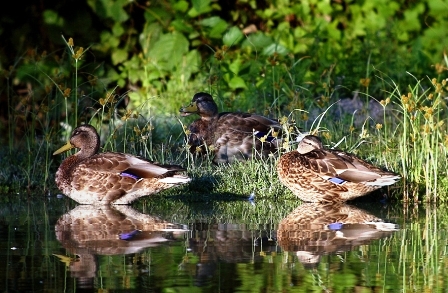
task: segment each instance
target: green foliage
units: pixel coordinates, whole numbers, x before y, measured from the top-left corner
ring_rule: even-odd
[[[241,178],[241,193],[246,194],[254,191],[271,194],[266,182],[277,182],[274,169],[275,157],[261,165],[251,163],[217,171],[199,164],[185,151],[183,129],[194,117],[176,119],[177,111],[198,90],[209,91],[216,99],[221,111],[249,111],[287,120],[291,127],[320,132],[331,146],[339,142],[340,147],[357,153],[393,170],[404,170],[405,178],[418,186],[430,182],[434,184],[426,190],[432,194],[445,183],[440,170],[445,170],[446,131],[441,123],[446,123],[443,114],[447,109],[442,96],[446,91],[447,61],[439,62],[445,43],[443,26],[447,21],[446,14],[440,13],[445,3],[432,1],[404,4],[398,1],[345,2],[311,1],[277,1],[271,4],[253,1],[241,1],[230,7],[221,7],[218,1],[160,1],[143,3],[124,1],[89,1],[84,4],[91,17],[84,27],[70,26],[70,34],[80,33],[79,37],[60,36],[59,32],[75,20],[63,12],[63,5],[44,10],[42,14],[49,31],[51,46],[61,46],[54,50],[44,51],[45,45],[33,47],[10,65],[0,52],[2,72],[0,99],[7,107],[0,109],[2,140],[11,150],[19,147],[29,154],[25,170],[28,186],[32,186],[36,154],[44,155],[45,180],[51,179],[50,164],[51,148],[67,138],[74,126],[88,121],[101,130],[105,150],[127,151],[147,156],[151,159],[186,164],[200,176],[223,176],[222,185],[216,186],[219,192],[229,189],[227,172]],[[338,100],[352,97],[354,91],[355,100],[365,104],[362,123],[357,113],[338,110]],[[420,109],[408,113],[401,94],[411,84],[410,95]],[[372,100],[383,101],[383,117],[367,117]],[[421,134],[422,127],[430,127],[437,138]],[[413,76],[437,77],[432,83],[424,82]],[[427,102],[430,87],[434,88],[434,105]],[[438,114],[429,122],[426,108]],[[6,31],[0,32],[6,39],[18,41]],[[293,145],[286,145],[284,151],[291,149]],[[244,175],[247,167],[252,172]]]
[[[131,105],[137,107],[152,96],[157,96],[167,91],[177,94],[202,88],[211,88],[225,97],[236,91],[243,103],[230,106],[237,108],[248,105],[257,96],[266,96],[268,105],[278,98],[264,89],[263,82],[247,79],[244,73],[249,70],[253,76],[266,76],[266,68],[276,55],[295,61],[310,58],[299,71],[288,72],[282,68],[276,72],[286,80],[276,85],[287,93],[298,91],[287,80],[287,76],[297,82],[293,85],[303,87],[314,93],[319,86],[318,80],[323,73],[331,68],[332,74],[329,85],[333,88],[343,84],[347,91],[338,91],[341,96],[359,88],[359,78],[369,78],[370,66],[377,68],[397,82],[410,82],[409,76],[403,73],[407,70],[417,75],[429,74],[429,64],[437,62],[446,46],[444,25],[448,22],[446,14],[437,13],[447,6],[443,2],[427,1],[403,5],[398,1],[377,0],[333,3],[329,1],[277,1],[271,4],[252,1],[240,1],[230,8],[220,6],[220,2],[204,1],[160,1],[143,4],[117,0],[112,3],[101,1],[87,1],[93,15],[105,23],[106,27],[98,27],[98,34],[102,37],[91,47],[98,56],[110,56],[102,73],[109,84],[115,84],[123,88],[130,85],[135,89],[131,95]],[[68,24],[54,10],[45,13],[47,21],[57,27]],[[165,105],[165,101],[154,100],[154,105],[160,107],[163,103],[166,114],[178,108],[178,103]],[[210,70],[211,63],[219,66],[224,75],[216,77]],[[380,94],[379,88],[370,88],[371,93]],[[198,81],[193,86],[186,83],[192,79]],[[256,107],[256,111],[262,111],[263,107]],[[427,26],[422,25],[423,18],[426,22]],[[277,62],[282,66],[282,59]]]
[[[95,57],[95,76],[106,87],[132,88],[130,94],[130,107],[137,108],[150,98],[170,93],[167,99],[151,99],[151,104],[165,114],[175,113],[180,104],[176,96],[187,99],[198,90],[213,91],[226,98],[226,107],[233,109],[248,108],[261,112],[274,102],[283,107],[289,98],[305,90],[313,96],[317,94],[322,84],[321,77],[331,72],[326,83],[330,89],[339,89],[335,94],[339,96],[350,96],[352,91],[361,89],[359,82],[360,78],[371,78],[372,66],[399,83],[411,83],[413,78],[403,72],[410,71],[416,76],[430,75],[430,65],[438,61],[446,45],[446,14],[438,12],[448,9],[443,1],[424,1],[412,3],[379,0],[346,2],[314,1],[277,1],[270,3],[251,1],[240,1],[229,7],[215,1],[159,1],[143,3],[124,1],[89,1],[84,4],[91,15],[81,14],[86,20],[86,25],[72,28],[68,37],[78,34],[89,38],[76,36],[76,43],[92,44],[91,55],[83,57],[84,61]],[[43,11],[44,19],[52,35],[59,37],[59,32],[74,23],[64,12],[62,5]],[[369,90],[371,95],[382,96],[381,87],[372,86]],[[273,64],[278,65],[275,72],[278,78],[275,83],[270,79]],[[25,76],[17,75],[19,82],[26,82]],[[61,41],[54,37],[50,40],[57,45]],[[300,65],[291,72],[291,64]],[[255,100],[262,96],[265,104]],[[20,72],[22,65],[19,61],[16,65]],[[91,27],[101,21],[101,26]],[[91,36],[98,36],[96,40],[91,40]],[[272,87],[279,91],[273,94]],[[215,74],[217,68],[222,75]],[[84,7],[78,4],[75,9]],[[9,64],[2,63],[5,69]],[[35,47],[33,43],[25,45]]]

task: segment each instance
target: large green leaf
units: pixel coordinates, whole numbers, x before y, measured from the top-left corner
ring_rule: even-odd
[[[210,5],[211,1],[209,0],[192,0],[192,2],[193,6],[188,13],[189,16],[191,17],[195,17],[201,14],[203,14],[211,11],[212,9],[212,7]]]
[[[188,23],[184,20],[180,19],[176,19],[171,22],[171,26],[176,30],[180,32],[186,33],[190,34],[195,32],[194,28]]]
[[[200,13],[208,11],[210,4],[211,1],[209,0],[192,0],[193,8]]]
[[[189,44],[187,39],[182,34],[177,32],[162,35],[158,41],[154,45],[148,53],[149,58],[159,66],[167,70],[171,70],[175,68],[181,62],[183,57],[188,51]]]
[[[159,23],[155,22],[144,27],[142,32],[139,36],[139,41],[142,48],[144,54],[147,54],[151,49],[162,34],[163,29]]]
[[[262,53],[265,55],[273,55],[271,54],[277,53],[281,55],[286,55],[288,52],[288,50],[283,46],[282,45],[273,43],[273,44],[270,45],[263,49]]]
[[[127,13],[123,8],[126,4],[127,5],[126,1],[117,1],[111,5],[110,6],[110,1],[106,1],[108,6],[110,7],[110,16],[114,21],[119,22],[123,22],[128,20],[129,19],[129,15]]]
[[[224,20],[219,17],[215,16],[201,20],[201,25],[205,27],[207,32],[209,38],[221,38],[223,33],[224,33],[227,28],[227,24]]]
[[[224,45],[231,46],[239,43],[243,37],[243,34],[239,28],[235,26],[233,26],[225,33],[223,37],[223,41]]]
[[[129,19],[129,15],[127,13],[123,8],[131,2],[124,0],[111,1],[109,0],[88,0],[87,2],[88,4],[96,14],[102,18],[109,18],[117,22],[123,22]]]
[[[125,30],[120,22],[118,22],[113,25],[112,30],[113,35],[118,37],[124,34],[125,32]]]
[[[231,89],[237,89],[239,88],[243,89],[247,89],[247,86],[245,82],[242,78],[237,76],[233,76],[230,80],[228,84]]]
[[[116,48],[112,53],[111,57],[114,65],[121,63],[127,59],[128,57],[128,51],[125,49],[120,48]]]
[[[260,50],[272,44],[274,40],[270,37],[261,32],[257,32],[257,33],[249,35],[247,39],[243,41],[242,48],[249,47],[256,49],[256,50]]]
[[[220,17],[216,16],[211,16],[213,17],[206,18],[202,20],[201,21],[200,23],[202,26],[213,27],[217,25],[221,22],[223,21]]]
[[[44,11],[42,16],[45,23],[45,24],[50,25],[54,25],[61,26],[64,24],[64,20],[56,11],[52,10],[49,9]]]
[[[194,73],[199,71],[201,64],[201,58],[200,54],[197,50],[193,50],[188,52],[185,58],[187,66],[188,67],[183,70],[187,73]]]
[[[172,7],[173,7],[174,10],[178,11],[183,13],[187,11],[188,7],[189,6],[188,1],[182,0],[180,1],[176,1],[176,3],[174,3]]]

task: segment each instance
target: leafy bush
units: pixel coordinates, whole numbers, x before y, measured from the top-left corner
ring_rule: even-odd
[[[338,97],[350,97],[353,91],[368,90],[371,95],[382,96],[380,84],[359,83],[361,79],[371,80],[373,67],[398,83],[408,84],[412,82],[406,70],[417,76],[433,75],[431,65],[439,62],[446,45],[447,14],[441,12],[447,6],[441,1],[423,1],[408,3],[398,1],[348,1],[336,2],[312,0],[308,1],[240,1],[233,3],[221,1],[155,1],[143,3],[124,1],[89,1],[75,4],[74,8],[83,12],[74,17],[63,4],[43,8],[41,15],[31,14],[42,25],[34,28],[27,26],[10,27],[13,33],[3,31],[2,35],[23,48],[39,48],[19,59],[0,55],[2,68],[7,70],[12,65],[20,74],[15,75],[8,71],[7,77],[16,78],[19,85],[30,81],[28,71],[37,69],[29,60],[38,55],[57,56],[52,49],[61,44],[60,33],[74,38],[77,44],[93,44],[83,59],[91,68],[82,68],[80,87],[93,79],[104,88],[118,86],[117,91],[121,94],[127,93],[132,107],[136,108],[148,101],[162,113],[175,113],[181,103],[185,103],[193,93],[199,90],[209,90],[223,99],[223,107],[234,109],[250,109],[261,112],[273,105],[286,110],[305,94],[313,99],[323,94],[322,89],[326,87]],[[19,40],[14,36],[33,34],[41,28],[47,32],[47,42],[26,42],[27,38]],[[55,79],[57,62],[47,66],[49,76]],[[97,101],[101,95],[96,94],[88,98]],[[37,10],[42,8],[29,4]],[[14,60],[13,64],[5,60]]]

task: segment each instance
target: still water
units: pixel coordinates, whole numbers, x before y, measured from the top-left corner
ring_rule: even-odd
[[[66,197],[22,196],[9,196],[3,195],[0,207],[0,227],[1,239],[0,292],[440,292],[447,292],[448,261],[446,224],[448,218],[444,207],[389,205],[377,202],[361,202],[344,205],[323,206],[284,200],[268,200],[260,197],[253,201],[243,198],[224,201],[205,196],[188,201],[160,196],[144,199],[131,206],[97,207],[78,205]]]

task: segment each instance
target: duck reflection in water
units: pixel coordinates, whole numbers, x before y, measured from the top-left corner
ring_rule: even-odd
[[[335,254],[341,252],[353,250],[356,247],[369,244],[374,240],[384,238],[392,235],[399,227],[395,224],[386,222],[379,218],[361,209],[343,203],[333,204],[306,203],[299,206],[279,223],[277,234],[277,240],[283,251],[288,251],[295,252],[300,262],[307,268],[315,268],[319,263],[322,255]]]
[[[126,205],[106,205],[102,206],[80,205],[59,218],[55,226],[56,238],[66,250],[67,254],[76,255],[74,259],[64,255],[54,254],[66,263],[71,272],[71,277],[76,278],[79,288],[94,288],[94,279],[97,274],[97,255],[124,255],[137,253],[146,248],[160,245],[164,243],[178,239],[183,239],[184,233],[189,229],[184,225],[171,223],[154,216],[143,214]]]
[[[276,254],[279,248],[276,244],[275,237],[275,227],[268,224],[264,225],[258,229],[254,229],[253,225],[240,223],[239,224],[223,223],[218,220],[214,220],[207,223],[203,222],[198,222],[191,225],[191,235],[193,236],[188,239],[189,251],[198,258],[198,262],[195,266],[195,286],[202,287],[208,286],[214,281],[213,277],[217,274],[223,274],[228,279],[238,278],[237,270],[234,268],[241,263],[262,263],[266,260],[265,255]]]

